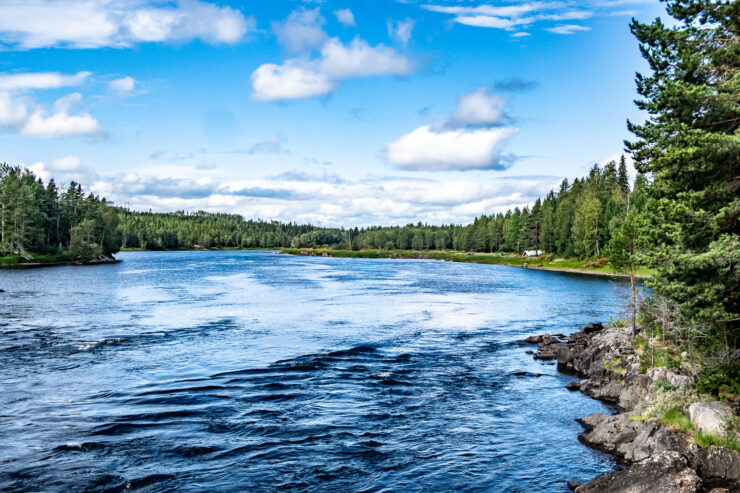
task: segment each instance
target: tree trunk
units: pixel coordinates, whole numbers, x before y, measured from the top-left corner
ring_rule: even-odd
[[[632,338],[635,338],[637,332],[636,327],[636,269],[634,265],[631,265],[630,268],[631,295],[632,313]]]

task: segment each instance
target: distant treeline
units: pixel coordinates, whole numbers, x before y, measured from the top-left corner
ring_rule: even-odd
[[[609,162],[602,168],[594,166],[587,177],[574,180],[572,184],[565,178],[556,194],[553,190],[543,199],[537,199],[532,206],[477,218],[472,224],[465,226],[427,226],[419,224],[402,227],[371,228],[352,231],[352,248],[415,250],[449,249],[479,252],[522,252],[529,249],[541,250],[558,256],[588,258],[601,255],[624,218],[629,207],[640,207],[647,182],[643,176],[638,176],[634,191],[630,190],[624,157],[619,162]],[[297,239],[294,246],[299,247],[313,246],[314,233],[310,233]],[[348,237],[338,238],[338,247],[343,247]]]
[[[235,214],[178,211],[171,213],[134,212],[119,208],[120,228],[123,248],[140,248],[148,250],[156,250],[228,248],[276,248],[290,246],[292,239],[318,230],[315,226],[284,223],[277,221],[245,220],[243,216]],[[320,230],[334,232],[340,230]]]
[[[80,185],[73,182],[64,190],[60,190],[52,180],[46,185],[29,170],[0,163],[0,255],[15,255],[30,260],[32,254],[56,254],[68,252],[77,257],[91,259],[109,255],[119,250],[121,245],[118,227],[118,211],[103,200],[92,194],[85,195]]]
[[[538,199],[533,206],[478,218],[470,225],[428,226],[421,223],[395,227],[344,228],[326,228],[288,223],[245,220],[242,216],[231,214],[215,214],[204,212],[146,213],[120,210],[120,230],[123,247],[162,250],[185,248],[232,248],[327,247],[339,249],[456,250],[483,252],[521,252],[527,249],[538,249],[560,256],[586,258],[601,255],[629,208],[639,207],[646,182],[642,176],[638,177],[634,192],[630,191],[625,161],[623,156],[620,163],[610,162],[602,168],[594,166],[587,177],[572,181],[564,180],[557,192],[550,192],[543,200]]]
[[[639,207],[646,182],[642,175],[638,177],[634,191],[630,191],[624,156],[620,163],[610,162],[602,168],[594,166],[587,177],[573,181],[563,180],[557,193],[552,191],[542,200],[538,198],[532,206],[478,218],[470,225],[429,226],[420,223],[394,227],[345,228],[327,228],[274,221],[247,220],[236,214],[179,211],[171,213],[135,212],[113,206],[92,194],[85,195],[80,185],[73,183],[61,192],[52,180],[46,185],[28,170],[4,165],[0,169],[0,208],[1,228],[0,251],[5,254],[51,253],[69,251],[81,258],[112,254],[122,248],[139,248],[149,250],[232,248],[328,247],[339,249],[456,250],[482,252],[521,252],[530,248],[566,257],[590,258],[601,254],[630,207]]]

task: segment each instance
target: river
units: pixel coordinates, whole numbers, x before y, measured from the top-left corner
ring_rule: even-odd
[[[618,317],[626,297],[622,281],[508,267],[421,260],[360,259],[288,256],[272,252],[221,251],[217,252],[128,252],[119,254],[121,264],[0,271],[0,353],[0,490],[5,491],[425,491],[567,491],[566,480],[585,480],[615,469],[613,461],[576,441],[581,428],[573,419],[605,409],[603,404],[563,388],[573,377],[557,373],[555,366],[533,360],[516,342],[532,334],[573,332],[586,323]]]

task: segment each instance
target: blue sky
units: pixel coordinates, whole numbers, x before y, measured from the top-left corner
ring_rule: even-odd
[[[528,204],[567,177],[583,176],[590,166],[618,156],[628,135],[625,120],[644,118],[635,108],[634,73],[646,69],[627,26],[632,17],[647,21],[664,13],[659,1],[597,0],[585,2],[556,1],[320,2],[264,2],[107,0],[6,0],[0,3],[0,146],[4,162],[28,166],[43,178],[55,177],[58,182],[80,181],[89,189],[135,209],[231,211],[253,217],[346,226],[384,224],[468,222],[477,216]]]

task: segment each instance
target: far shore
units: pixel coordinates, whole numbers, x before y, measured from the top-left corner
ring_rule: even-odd
[[[535,270],[549,271],[583,275],[618,278],[629,278],[629,274],[614,271],[610,265],[589,266],[587,261],[571,259],[540,259],[536,257],[525,257],[514,254],[470,253],[448,250],[444,251],[376,250],[337,250],[325,248],[283,248],[280,253],[293,255],[362,258],[417,259],[438,260],[445,261],[494,265],[504,265]],[[641,268],[636,276],[641,279],[650,277],[649,269]]]
[[[138,248],[123,248],[120,252],[134,252],[157,251],[167,252],[176,251],[271,251],[289,255],[379,259],[410,259],[433,260],[494,265],[502,265],[542,271],[548,271],[582,275],[629,279],[629,274],[614,271],[610,265],[594,265],[590,262],[576,259],[553,259],[521,256],[514,254],[460,252],[452,250],[431,250],[425,251],[403,250],[338,250],[327,248],[243,248],[234,247],[228,248],[206,249],[146,250]],[[54,266],[87,265],[96,265],[118,263],[122,261],[111,256],[110,258],[89,260],[75,259],[36,261],[0,262],[0,269],[28,268]],[[643,279],[650,276],[650,270],[641,267],[638,271],[637,278]]]
[[[76,259],[78,260],[57,260],[51,261],[29,262],[7,263],[0,263],[0,269],[19,269],[56,266],[74,266],[95,265],[120,263],[121,261],[111,256],[109,258],[86,260]]]

